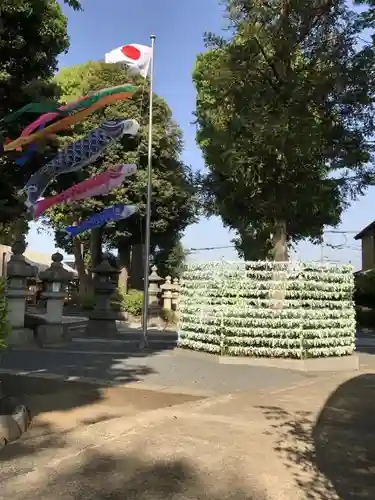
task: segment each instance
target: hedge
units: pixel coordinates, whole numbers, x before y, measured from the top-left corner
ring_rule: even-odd
[[[237,356],[292,358],[301,359],[308,358],[351,355],[355,347],[355,311],[353,299],[353,266],[298,262],[294,263],[258,262],[221,262],[197,263],[186,266],[181,282],[179,333],[179,346],[205,352]]]

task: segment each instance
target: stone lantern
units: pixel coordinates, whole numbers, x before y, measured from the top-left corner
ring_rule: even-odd
[[[41,340],[46,343],[61,342],[63,338],[63,309],[66,296],[66,288],[68,283],[73,279],[74,275],[62,267],[63,256],[59,253],[54,253],[51,258],[52,262],[50,267],[46,270],[38,274],[43,283],[44,289],[42,296],[46,301],[46,313],[44,317],[46,324],[40,325],[38,329],[38,336],[41,336]]]
[[[149,308],[150,307],[158,307],[159,305],[158,295],[160,292],[160,287],[159,283],[164,279],[160,277],[157,272],[158,270],[156,265],[153,265],[151,269],[151,273],[149,276],[148,299]]]
[[[116,268],[111,266],[108,260],[104,259],[99,265],[92,269],[94,275],[93,282],[94,287],[95,307],[89,314],[89,321],[86,328],[86,335],[92,337],[111,337],[117,333],[116,319],[118,315],[111,307],[111,298],[117,287],[118,278],[120,271]]]
[[[149,276],[148,299],[148,326],[153,327],[160,327],[161,323],[161,308],[159,303],[160,283],[164,279],[159,276],[157,272],[158,270],[156,265],[151,266],[151,273]]]
[[[33,343],[33,330],[25,328],[25,323],[26,301],[28,294],[28,279],[36,277],[38,272],[37,267],[32,265],[27,262],[23,254],[26,248],[25,240],[18,240],[11,246],[12,255],[7,265],[7,289],[6,293],[8,306],[8,319],[12,330],[6,340],[7,344],[12,345],[23,345]]]
[[[172,309],[177,312],[178,310],[179,303],[180,287],[179,280],[178,278],[174,278],[173,280],[172,289]]]
[[[164,309],[169,311],[172,310],[172,288],[173,290],[172,280],[171,276],[167,276],[165,280],[165,282],[161,287],[162,291],[163,307]]]

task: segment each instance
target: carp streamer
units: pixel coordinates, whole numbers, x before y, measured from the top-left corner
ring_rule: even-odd
[[[100,174],[74,185],[60,193],[50,197],[38,201],[33,208],[34,219],[38,217],[44,212],[55,205],[72,203],[83,199],[95,196],[105,195],[122,185],[125,178],[134,174],[137,170],[136,164],[122,164],[118,166],[110,168]]]
[[[25,203],[28,208],[35,205],[38,200],[43,194],[48,185],[59,175],[79,170],[98,159],[110,142],[119,140],[122,136],[128,136],[133,137],[137,135],[139,130],[139,123],[135,120],[116,119],[118,120],[104,121],[101,126],[90,131],[86,137],[67,146],[56,155],[57,156],[31,176],[21,192],[26,193],[27,198]]]
[[[130,85],[122,85],[120,86],[104,89],[96,93],[77,100],[67,106],[62,110],[57,109],[53,112],[49,112],[43,115],[27,127],[19,137],[13,141],[4,144],[3,149],[6,152],[11,151],[68,128],[73,125],[80,122],[89,115],[95,111],[105,106],[131,97],[137,87]],[[65,114],[73,111],[80,111],[65,117],[53,124],[48,126],[43,129],[31,134],[29,132],[34,130],[41,125],[50,121],[60,114]]]
[[[72,238],[85,231],[90,230],[96,227],[104,225],[109,222],[121,220],[131,216],[137,211],[137,207],[132,205],[127,205],[120,203],[105,209],[101,212],[90,216],[85,220],[79,224],[75,225],[68,226],[63,230],[67,233],[66,236],[68,238]]]

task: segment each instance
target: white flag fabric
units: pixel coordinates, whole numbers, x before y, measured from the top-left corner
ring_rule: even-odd
[[[127,65],[130,70],[145,77],[147,76],[152,56],[152,48],[148,46],[137,44],[131,44],[127,45],[121,46],[105,54],[105,63],[117,63],[121,62]]]

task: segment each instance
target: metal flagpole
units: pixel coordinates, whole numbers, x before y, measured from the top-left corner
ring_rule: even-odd
[[[144,291],[142,327],[143,327],[143,341],[141,347],[147,347],[148,341],[148,299],[149,277],[150,255],[150,243],[151,221],[152,182],[152,136],[153,114],[153,84],[154,62],[154,55],[155,35],[150,35],[152,54],[150,65],[150,86],[149,109],[149,119],[148,142],[148,173],[147,192],[146,215],[145,247],[144,270]]]

